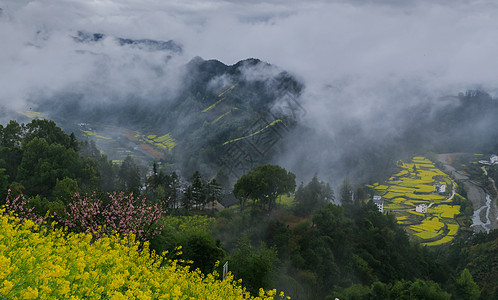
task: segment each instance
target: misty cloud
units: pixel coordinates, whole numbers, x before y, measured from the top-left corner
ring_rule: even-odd
[[[280,68],[247,69],[245,76],[262,80],[280,70],[286,70],[304,82],[305,88],[299,100],[307,112],[301,119],[302,124],[317,131],[321,147],[317,148],[315,157],[341,157],[343,151],[358,142],[356,137],[370,137],[372,144],[376,140],[392,140],[404,134],[403,128],[412,121],[409,112],[425,104],[437,111],[444,104],[437,98],[446,95],[455,95],[468,89],[481,88],[496,96],[498,84],[498,45],[496,41],[498,4],[494,1],[279,1],[205,1],[113,0],[107,1],[57,0],[23,1],[3,1],[0,19],[0,63],[3,71],[0,75],[0,105],[18,109],[39,97],[47,98],[62,91],[82,92],[89,101],[118,101],[131,95],[152,101],[166,99],[179,88],[183,65],[197,56],[207,59],[217,59],[226,64],[233,64],[243,59],[254,57]],[[172,40],[183,46],[183,52],[177,55],[120,45],[115,38],[144,39],[163,41]],[[105,34],[105,38],[97,43],[78,43],[73,40],[79,31]],[[219,78],[211,83],[213,88],[226,83],[227,78]],[[281,162],[290,166],[294,157],[290,156]],[[335,146],[338,142],[352,145],[340,149]],[[348,133],[352,140],[339,140]]]
[[[493,40],[498,24],[494,19],[498,6],[492,1],[454,1],[450,3],[429,1],[409,1],[404,5],[395,4],[399,1],[353,1],[259,1],[255,2],[239,1],[111,1],[100,2],[48,0],[42,1],[16,1],[5,1],[0,36],[5,43],[0,54],[1,63],[12,73],[2,81],[11,93],[18,91],[17,99],[26,99],[25,92],[33,88],[59,89],[68,82],[77,82],[88,78],[96,59],[89,55],[84,58],[74,53],[82,45],[74,45],[69,37],[79,30],[104,33],[111,36],[137,39],[174,40],[185,46],[185,62],[196,56],[217,59],[229,64],[254,56],[303,77],[310,91],[316,92],[317,87],[329,93],[328,85],[346,89],[345,83],[383,97],[402,82],[441,94],[451,93],[478,85],[494,90],[496,86],[496,71],[498,64],[494,58],[498,45]],[[97,50],[116,61],[108,67],[120,69],[115,65],[132,63],[136,52],[108,43]],[[147,63],[161,65],[161,57],[148,57],[140,57]],[[110,76],[114,84],[123,78]],[[139,77],[145,74],[131,66]]]

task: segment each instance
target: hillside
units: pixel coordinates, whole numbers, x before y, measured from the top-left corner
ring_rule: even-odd
[[[153,99],[142,99],[132,95],[95,105],[87,105],[88,94],[61,93],[54,98],[39,101],[37,109],[40,115],[54,119],[67,131],[73,131],[78,138],[95,140],[98,147],[114,161],[119,162],[129,155],[133,156],[144,165],[153,160],[162,161],[188,173],[198,170],[206,174],[212,174],[222,167],[235,178],[255,165],[267,162],[272,159],[281,139],[296,125],[297,116],[304,111],[297,101],[303,85],[288,73],[256,59],[248,59],[229,66],[215,60],[204,60],[200,58],[195,58],[179,69],[185,74],[180,78],[182,85],[179,91],[173,96],[164,95]]]

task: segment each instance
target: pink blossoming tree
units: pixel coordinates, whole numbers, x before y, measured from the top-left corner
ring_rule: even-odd
[[[22,194],[16,197],[12,198],[10,194],[11,190],[9,189],[7,194],[5,206],[6,210],[4,211],[7,213],[12,213],[16,215],[20,220],[24,220],[28,219],[38,224],[41,224],[47,219],[48,215],[41,217],[37,215],[33,212],[34,208],[29,206],[29,201]]]
[[[132,233],[141,241],[149,240],[160,232],[162,228],[159,222],[164,213],[164,203],[149,204],[144,197],[138,198],[134,197],[132,193],[128,195],[122,193],[108,193],[109,201],[103,201],[97,198],[95,194],[82,196],[78,193],[75,194],[65,211],[65,216],[59,216],[60,222],[66,226],[81,231],[87,230],[98,236],[115,233],[125,234]]]

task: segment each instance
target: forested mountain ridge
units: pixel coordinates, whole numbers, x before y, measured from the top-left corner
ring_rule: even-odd
[[[217,217],[209,221],[210,227],[198,230],[156,210],[160,229],[150,239],[152,247],[159,252],[185,246],[183,259],[194,259],[194,265],[206,273],[212,272],[216,260],[229,260],[233,272],[253,294],[260,288],[280,287],[299,299],[320,299],[327,297],[367,299],[372,297],[453,298],[473,298],[491,299],[496,293],[496,286],[485,279],[494,276],[496,269],[476,267],[475,262],[492,261],[494,240],[482,243],[466,235],[456,239],[454,245],[434,252],[413,243],[392,216],[379,214],[360,184],[385,178],[396,168],[398,159],[425,152],[474,151],[489,153],[496,150],[498,100],[481,90],[421,103],[407,112],[396,135],[371,136],[356,122],[343,123],[332,140],[325,138],[303,121],[306,110],[299,99],[306,87],[290,73],[256,59],[247,59],[231,65],[198,57],[178,68],[181,84],[171,91],[149,95],[130,89],[122,94],[89,85],[82,90],[58,92],[47,98],[33,99],[33,111],[24,112],[29,116],[52,118],[72,135],[68,136],[52,121],[34,119],[26,124],[11,122],[2,127],[0,182],[4,198],[9,187],[12,197],[24,193],[35,213],[55,212],[61,217],[82,203],[99,203],[100,214],[91,220],[101,220],[113,210],[112,203],[132,203],[136,208],[162,204],[173,214],[206,214]],[[248,176],[254,184],[236,185],[236,194],[241,208],[223,210],[217,215],[205,206],[222,200],[223,190],[229,191],[236,181],[258,166],[276,161],[291,153],[291,160],[303,165],[296,170],[305,173],[314,172],[316,156],[314,145],[328,146],[336,161],[322,155],[323,165],[352,180],[344,196],[340,190],[340,207],[330,185],[313,178],[308,185],[299,185],[290,208],[276,203],[277,196],[248,192],[248,187],[265,187],[260,177]],[[120,43],[122,47],[148,47],[157,44],[140,40]],[[106,193],[123,191],[149,197],[146,201]],[[94,35],[77,43],[99,43],[102,37]],[[74,196],[74,192],[89,193],[96,190],[94,196]],[[73,226],[72,230],[81,230],[87,221]],[[304,157],[296,150],[304,147]],[[355,194],[355,203],[348,203]],[[145,167],[142,172],[136,162]]]
[[[180,68],[182,86],[172,94],[165,94],[153,99],[146,99],[130,94],[122,98],[95,103],[88,97],[93,93],[60,93],[49,99],[40,99],[37,108],[43,115],[54,119],[65,129],[74,132],[80,139],[90,134],[89,138],[97,140],[97,145],[114,160],[123,160],[126,155],[117,153],[115,149],[120,148],[122,153],[138,155],[143,158],[143,162],[162,159],[189,173],[198,170],[209,175],[221,168],[223,164],[233,165],[239,163],[230,155],[222,155],[232,148],[234,140],[240,144],[252,138],[251,144],[257,146],[262,136],[276,143],[290,130],[296,126],[296,114],[304,112],[297,100],[304,86],[290,74],[275,67],[256,59],[248,59],[229,66],[215,60],[204,60],[198,57]],[[274,148],[264,146],[255,153],[243,153],[252,157],[253,163],[243,167],[247,169],[258,163],[263,163],[272,161]],[[158,147],[149,136],[160,137],[166,135],[173,141],[168,146]],[[143,149],[136,151],[137,141],[134,137],[142,139],[142,135],[155,150]],[[243,171],[237,171],[238,176],[242,175]]]
[[[173,251],[182,245],[181,259],[194,260],[193,266],[207,273],[215,269],[217,260],[228,260],[231,270],[254,295],[260,287],[267,289],[277,287],[297,299],[319,299],[338,296],[345,299],[366,299],[380,297],[424,299],[434,297],[441,299],[492,299],[496,294],[496,285],[488,279],[497,275],[493,263],[496,231],[471,237],[468,233],[457,237],[452,245],[431,250],[411,241],[392,215],[382,215],[365,194],[353,202],[349,200],[351,189],[343,200],[342,187],[339,196],[344,205],[339,206],[330,187],[315,176],[310,183],[297,187],[294,201],[286,205],[276,199],[294,188],[294,175],[277,166],[264,166],[247,173],[248,182],[241,180],[236,186],[237,198],[247,197],[245,205],[215,213],[207,204],[221,197],[221,189],[215,180],[208,182],[196,171],[188,183],[181,183],[173,172],[170,176],[155,168],[143,183],[138,168],[129,156],[120,166],[111,164],[91,143],[77,142],[73,135],[66,135],[53,121],[35,120],[27,124],[19,124],[14,121],[1,127],[0,162],[0,187],[4,197],[9,187],[12,193],[5,199],[21,216],[28,217],[31,212],[41,218],[47,210],[58,214],[50,217],[69,225],[71,231],[84,231],[87,224],[102,225],[108,215],[118,218],[108,225],[121,224],[124,218],[140,218],[139,212],[154,212],[153,226],[146,222],[132,223],[135,230],[158,229],[148,233],[152,248],[161,253],[166,250]],[[147,200],[116,194],[102,194],[106,191],[124,191],[147,196]],[[286,186],[281,190],[266,189],[268,181]],[[19,193],[24,193],[29,200],[25,203],[19,203]],[[282,175],[272,175],[274,170],[283,170]],[[87,219],[86,215],[91,212],[95,215]],[[279,176],[284,176],[287,180],[279,181]]]

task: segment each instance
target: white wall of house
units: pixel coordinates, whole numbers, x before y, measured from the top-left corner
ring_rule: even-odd
[[[415,212],[423,213],[425,213],[423,214],[427,213],[427,205],[425,204],[420,204],[418,205],[417,205],[415,209],[417,211]]]

